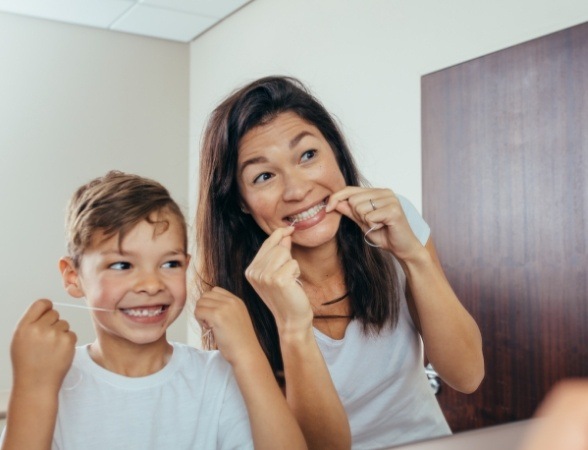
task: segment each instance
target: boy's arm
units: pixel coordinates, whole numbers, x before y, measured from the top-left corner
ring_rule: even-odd
[[[214,338],[219,349],[227,361],[232,365],[236,380],[246,405],[250,422],[254,446],[256,450],[265,449],[307,449],[303,434],[276,381],[268,361],[256,337],[247,309],[241,300],[226,290],[216,287],[204,294],[197,302],[196,315],[198,321],[214,331]]]
[[[50,449],[57,415],[58,395],[61,384],[72,362],[75,349],[76,335],[70,331],[68,323],[59,319],[59,314],[52,307],[50,300],[38,300],[29,307],[19,322],[14,333],[11,345],[11,355],[13,370],[13,386],[9,400],[4,439],[2,445],[2,450],[31,449]]]

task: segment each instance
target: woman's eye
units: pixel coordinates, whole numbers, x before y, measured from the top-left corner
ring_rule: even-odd
[[[272,178],[272,174],[267,172],[266,172],[257,176],[253,181],[254,184],[262,183]]]
[[[131,266],[131,264],[127,262],[121,261],[122,262],[117,262],[110,265],[109,266],[110,269],[119,270],[128,270]]]
[[[169,261],[163,264],[162,267],[165,268],[179,268],[183,267],[183,263],[181,261],[177,260],[172,260],[174,261]]]
[[[301,161],[304,162],[309,160],[315,157],[317,150],[307,150],[302,154]]]

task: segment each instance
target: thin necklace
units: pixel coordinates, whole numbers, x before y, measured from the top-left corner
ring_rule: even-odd
[[[320,305],[324,306],[331,305],[340,301],[341,301],[349,295],[349,292],[346,292],[341,296],[329,301],[325,302]]]
[[[344,315],[328,314],[326,315],[314,315],[315,320],[316,319],[336,319],[349,318],[353,318],[353,314],[349,315]],[[348,291],[341,296],[329,301],[322,303],[321,306],[326,306],[334,304],[341,301],[349,295]]]

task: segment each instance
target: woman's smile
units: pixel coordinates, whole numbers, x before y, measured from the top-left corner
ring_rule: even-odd
[[[287,216],[285,219],[289,224],[297,224],[308,220],[317,216],[321,211],[325,209],[327,202],[328,201],[324,200],[319,203],[311,207],[304,211]]]

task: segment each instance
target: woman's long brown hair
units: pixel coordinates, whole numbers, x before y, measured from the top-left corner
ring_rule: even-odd
[[[267,236],[249,215],[242,212],[237,180],[237,166],[239,143],[242,137],[254,127],[271,122],[279,113],[292,112],[319,129],[332,148],[347,185],[360,186],[363,181],[340,130],[327,111],[297,79],[276,76],[259,79],[234,92],[212,112],[203,139],[200,158],[199,199],[196,216],[196,287],[201,293],[217,285],[228,290],[243,300],[251,316],[256,333],[275,373],[282,374],[283,366],[276,324],[270,311],[245,278],[245,271]],[[397,273],[392,257],[383,251],[365,244],[362,231],[353,221],[343,217],[337,234],[339,253],[354,318],[361,322],[366,333],[377,333],[387,324],[395,325],[398,317],[399,305]]]

